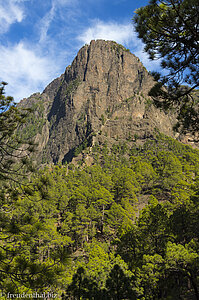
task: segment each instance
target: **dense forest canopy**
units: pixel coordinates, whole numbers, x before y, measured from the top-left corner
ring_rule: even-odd
[[[87,167],[82,159],[76,167],[72,164],[48,167],[32,177],[30,186],[25,186],[8,205],[4,204],[1,211],[3,213],[1,257],[1,288],[5,295],[9,292],[22,293],[46,292],[57,293],[60,299],[92,299],[198,299],[199,256],[198,252],[199,182],[199,152],[161,134],[157,134],[156,138],[147,142],[141,147],[131,147],[118,143],[108,149],[107,145],[95,145],[91,154],[94,160],[93,165]]]

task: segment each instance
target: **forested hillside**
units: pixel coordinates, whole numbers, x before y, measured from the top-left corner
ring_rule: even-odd
[[[135,146],[130,148],[124,144],[116,143],[109,149],[106,144],[94,146],[90,155],[93,163],[89,166],[81,159],[76,165],[70,164],[47,167],[38,174],[32,176],[31,183],[15,190],[9,197],[1,195],[2,203],[1,213],[3,217],[1,251],[1,287],[5,300],[7,293],[36,293],[48,292],[56,294],[59,299],[198,299],[199,269],[198,239],[199,195],[199,151],[191,148],[161,134],[157,134],[155,138],[146,142],[142,147]]]
[[[160,67],[164,69],[163,73],[149,73],[136,56],[123,46],[112,41],[94,40],[80,49],[72,63],[61,76],[51,82],[42,93],[36,93],[16,105],[11,97],[5,97],[5,82],[0,83],[0,292],[0,299],[17,298],[79,300],[199,300],[199,181],[198,88],[199,84],[198,19],[199,6],[196,0],[151,0],[147,6],[136,10],[134,18],[134,28],[145,45],[145,50],[152,60],[161,58]],[[54,6],[50,12],[49,26],[56,10]]]

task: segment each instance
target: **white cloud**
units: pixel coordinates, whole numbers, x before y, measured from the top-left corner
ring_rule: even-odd
[[[40,43],[43,42],[45,42],[47,38],[47,34],[51,23],[55,15],[55,8],[54,4],[53,4],[50,10],[42,19],[39,25],[40,29]]]
[[[14,96],[15,100],[17,101],[25,97],[27,97],[31,94],[38,91],[42,91],[43,87],[49,83],[56,76],[60,73],[59,66],[58,62],[56,65],[50,57],[42,56],[41,54],[37,53],[37,49],[34,50],[30,48],[22,42],[20,43],[8,48],[8,47],[1,46],[0,49],[1,54],[0,57],[1,80],[8,82],[8,86],[6,88],[6,94],[9,95]]]
[[[50,9],[40,21],[37,25],[38,28],[40,33],[40,43],[49,42],[47,41],[51,40],[48,35],[48,32],[51,26],[51,23],[56,19],[60,17],[60,21],[63,21],[61,16],[63,14],[64,19],[70,18],[71,13],[73,10],[73,9],[77,3],[78,0],[52,0]]]
[[[92,40],[99,39],[109,40],[113,40],[119,43],[123,44],[127,44],[136,39],[136,36],[133,30],[133,26],[130,24],[121,24],[113,22],[110,22],[106,23],[99,20],[96,20],[92,22],[92,26],[88,28],[81,34],[78,37],[79,40],[84,43],[88,43]]]
[[[22,6],[19,3],[24,1],[10,0],[3,1],[5,0],[0,0],[0,34],[7,32],[9,28],[12,24],[17,22],[21,22],[25,16],[24,13]]]
[[[36,44],[34,41],[29,42],[24,40],[22,40],[16,44],[0,46],[0,81],[2,80],[8,82],[8,86],[6,86],[6,95],[14,96],[15,101],[18,101],[25,97],[27,97],[36,92],[41,92],[51,81],[62,73],[67,64],[70,50],[62,47],[60,39],[58,39],[60,32],[56,32],[55,35],[49,32],[53,26],[52,22],[60,17],[60,13],[63,13],[65,7],[72,10],[72,6],[76,4],[78,0],[49,0],[51,6],[42,19],[37,23],[35,25],[40,35],[34,38],[38,39]],[[6,30],[4,29],[4,34],[12,23],[23,20],[24,14],[22,7],[24,3],[31,0],[8,0],[4,5],[2,0],[0,0],[0,14],[2,14],[10,8],[12,10],[4,16],[7,20]],[[0,35],[1,33],[1,24],[4,20],[0,17]],[[16,13],[9,18],[9,13],[11,16],[11,11]]]

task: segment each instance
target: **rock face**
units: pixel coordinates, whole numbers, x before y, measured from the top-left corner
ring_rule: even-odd
[[[76,151],[84,149],[87,146],[91,146],[97,142],[102,142],[106,140],[110,144],[118,141],[141,142],[147,138],[153,137],[154,133],[159,131],[169,136],[174,137],[172,128],[175,123],[175,116],[166,114],[153,106],[152,101],[148,95],[148,92],[153,85],[153,80],[139,59],[122,46],[110,41],[96,40],[83,47],[78,53],[71,66],[66,68],[65,73],[48,85],[42,94],[34,94],[29,98],[22,101],[20,105],[28,107],[33,106],[35,110],[35,119],[28,123],[26,130],[35,137],[35,140],[38,144],[37,162],[42,163],[54,163],[71,161]]]

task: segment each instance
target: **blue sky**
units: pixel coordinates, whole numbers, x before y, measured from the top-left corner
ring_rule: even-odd
[[[78,51],[84,44],[88,43],[93,39],[98,39],[113,40],[123,45],[131,50],[131,52],[138,56],[148,70],[152,70],[157,67],[157,62],[150,62],[143,50],[143,46],[141,42],[137,37],[131,20],[137,7],[148,5],[148,1],[144,0],[37,0],[0,0],[0,79],[9,83],[6,89],[6,95],[12,95],[16,101],[29,96],[35,92],[42,92],[46,85],[65,71],[66,67],[71,64]]]

